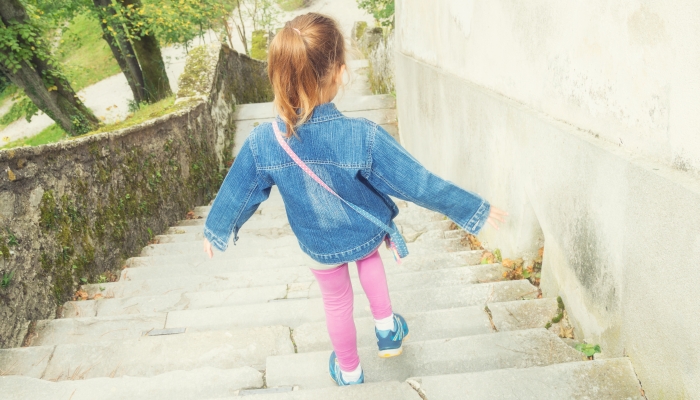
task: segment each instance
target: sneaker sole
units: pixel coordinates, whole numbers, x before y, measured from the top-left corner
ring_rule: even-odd
[[[396,349],[380,350],[378,354],[380,358],[388,358],[395,357],[401,355],[403,350],[401,345],[401,347],[400,347]],[[410,333],[402,339],[402,344],[404,343],[403,342],[409,339],[410,335]]]

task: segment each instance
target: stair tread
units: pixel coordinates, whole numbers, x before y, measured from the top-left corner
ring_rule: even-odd
[[[377,357],[377,346],[358,348],[365,376],[366,382],[390,381],[395,380],[401,381],[414,376],[425,376],[450,374],[509,368],[523,368],[583,360],[583,355],[567,345],[556,336],[543,328],[425,341],[409,341],[404,344],[403,354],[399,357],[384,359]],[[324,351],[269,357],[267,361],[266,379],[268,386],[298,386],[302,389],[310,389],[334,386],[333,382],[328,379],[328,359],[331,351]]]
[[[450,400],[454,399],[507,400],[612,399],[644,399],[637,379],[628,358],[616,358],[591,361],[572,362],[520,369],[504,369],[462,374],[430,376],[412,379],[425,393],[430,400]]]
[[[142,399],[157,400],[181,400],[219,398],[234,395],[238,390],[264,386],[262,373],[250,367],[244,367],[226,370],[209,367],[204,367],[189,371],[175,371],[150,377],[97,378],[82,380],[71,380],[56,382],[21,376],[0,376],[0,384],[4,398],[23,400],[54,400],[59,399],[82,400],[93,400],[97,397],[104,400]]]

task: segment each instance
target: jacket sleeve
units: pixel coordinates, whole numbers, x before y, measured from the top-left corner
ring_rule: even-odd
[[[487,219],[490,211],[490,204],[481,197],[437,176],[429,171],[402,147],[381,127],[377,126],[373,142],[370,149],[370,160],[371,166],[366,177],[371,185],[380,192],[411,202],[428,209],[444,214],[469,233],[476,234],[480,231]]]
[[[238,238],[237,234],[241,227],[253,214],[261,203],[269,197],[271,185],[258,174],[253,154],[248,139],[242,147],[221,186],[206,220],[204,230],[204,235],[215,248],[220,251],[225,251],[232,233],[235,242]]]

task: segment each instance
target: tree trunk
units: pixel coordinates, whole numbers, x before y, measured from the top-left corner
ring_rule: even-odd
[[[142,70],[145,87],[145,95],[149,102],[155,102],[172,95],[172,92],[159,45],[157,40],[153,34],[145,34],[133,25],[128,28],[132,30],[132,35],[139,37],[132,41],[135,52]],[[118,0],[125,7],[131,5],[136,11],[141,7],[141,0]]]
[[[156,39],[153,35],[145,35],[140,37],[140,40],[134,40],[133,45],[143,72],[146,96],[149,102],[155,102],[163,99],[173,94],[169,82],[159,45]]]
[[[69,135],[74,136],[89,132],[98,126],[99,122],[92,112],[81,102],[67,81],[59,76],[53,65],[35,55],[31,60],[21,62],[20,67],[17,71],[12,71],[0,62],[0,70],[32,100],[37,107],[45,113],[64,129]],[[0,18],[2,21],[3,29],[11,23],[26,24],[29,20],[24,8],[18,0],[1,0],[0,5]],[[16,37],[22,48],[28,49],[33,46],[20,37]],[[53,86],[50,91],[42,77],[53,77]],[[45,46],[46,42],[40,45]]]
[[[100,21],[103,32],[103,37],[108,44],[124,75],[132,91],[134,101],[138,104],[147,100],[145,93],[145,86],[142,72],[137,59],[133,48],[128,40],[126,40],[125,35],[121,26],[112,26],[114,33],[110,32],[108,28],[109,26],[100,14]],[[104,14],[115,15],[114,9],[110,6],[111,0],[93,0],[95,7]]]

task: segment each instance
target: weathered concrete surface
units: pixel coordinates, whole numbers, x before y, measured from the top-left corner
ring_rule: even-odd
[[[542,238],[546,242],[542,283],[544,296],[562,295],[579,337],[601,344],[605,357],[629,355],[650,398],[684,398],[700,392],[700,333],[692,322],[700,312],[696,283],[700,281],[700,181],[691,168],[700,162],[700,143],[697,139],[699,91],[692,67],[700,55],[700,34],[689,26],[698,26],[700,6],[683,1],[683,8],[658,1],[611,6],[603,1],[564,3],[541,1],[516,4],[509,1],[397,1],[397,88],[402,144],[430,169],[510,211],[510,224],[498,232],[485,232],[482,238],[508,256],[533,252]]]
[[[320,389],[314,390],[298,390],[280,394],[257,394],[251,399],[260,400],[328,400],[326,399],[341,400],[372,399],[393,400],[421,400],[420,396],[408,383],[391,381],[379,383]],[[228,397],[215,400],[238,400],[240,397]],[[244,395],[252,395],[257,391],[253,390],[251,391],[246,391]]]
[[[53,381],[87,379],[106,377],[137,376],[153,376],[176,370],[190,370],[205,367],[228,369],[249,366],[258,369],[264,369],[266,356],[293,354],[294,348],[290,338],[289,328],[276,326],[245,329],[185,333],[172,335],[150,336],[143,336],[135,340],[90,342],[43,347],[34,347],[7,349],[0,350],[0,364],[7,368],[7,375],[20,375]]]
[[[410,337],[411,342],[484,334],[494,332],[483,306],[474,306],[430,311],[421,313],[402,314],[411,328]],[[292,335],[299,353],[319,351],[331,351],[332,347],[325,322],[303,324],[294,329]],[[376,344],[377,340],[374,329],[374,319],[369,317],[355,319],[358,335],[358,347],[370,347]],[[522,327],[522,329],[542,327],[540,326]]]
[[[403,354],[399,357],[383,359],[376,356],[377,346],[358,348],[367,382],[374,382],[392,380],[404,380],[413,376],[435,375],[509,368],[525,368],[566,362],[581,361],[582,355],[562,342],[559,338],[543,329],[536,329],[527,331],[509,332],[418,342],[408,341],[404,346]],[[266,380],[269,386],[298,386],[303,389],[330,387],[336,384],[328,378],[328,351],[269,357],[267,361]]]
[[[178,310],[169,312],[165,327],[202,327],[233,326],[242,327],[281,324],[295,328],[303,323],[323,321],[325,317],[321,299],[291,298],[266,303],[250,304],[243,306],[230,306],[192,310]],[[514,281],[472,285],[447,287],[436,289],[406,290],[392,293],[392,306],[397,312],[409,313],[457,307],[465,307],[485,304],[487,302],[511,301],[519,299],[531,299],[536,297],[537,293],[527,281]],[[368,301],[364,295],[355,295],[354,314],[359,317],[371,315]]]
[[[473,399],[486,400],[559,400],[563,399],[582,400],[598,399],[639,400],[644,399],[639,387],[635,382],[636,378],[629,359],[616,359],[589,361],[520,369],[490,371],[475,373],[411,378],[412,383],[420,388],[429,400]]]
[[[102,378],[53,382],[21,376],[0,376],[0,385],[3,391],[3,395],[10,399],[53,400],[93,400],[97,397],[107,400],[117,400],[130,399],[177,400],[206,399],[235,395],[240,389],[259,388],[263,386],[262,373],[250,367],[225,370],[209,367],[188,371],[175,371],[148,378],[138,377]]]

